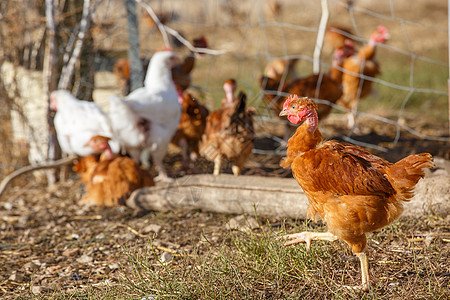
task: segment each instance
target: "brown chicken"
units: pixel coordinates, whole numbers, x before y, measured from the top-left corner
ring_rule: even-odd
[[[272,78],[262,77],[260,81],[261,86],[264,91],[271,91],[265,94],[264,99],[268,105],[275,113],[279,114],[282,109],[285,98],[284,96],[277,96],[277,91],[280,91],[285,94],[297,94],[302,96],[320,99],[325,99],[334,104],[342,95],[341,85],[342,73],[338,68],[341,67],[345,59],[353,55],[354,51],[353,43],[350,41],[346,41],[345,47],[336,49],[334,52],[332,66],[328,74],[319,74],[297,79],[288,84],[280,86],[280,82]],[[319,118],[323,120],[331,111],[331,106],[325,103],[319,103]]]
[[[295,66],[298,60],[296,57],[292,59],[278,59],[270,61],[266,66],[263,73],[263,76],[272,79],[276,82],[280,83],[284,79],[283,83],[286,82],[292,82],[299,77],[295,70]],[[353,44],[354,40],[348,36],[352,35],[351,31],[342,27],[331,25],[326,29],[324,43],[334,50],[341,51],[341,53],[346,57],[353,55],[354,49]],[[342,53],[343,51],[347,51],[347,53]],[[335,57],[337,51],[334,52]]]
[[[108,142],[109,138],[101,136],[93,136],[87,144],[96,152],[101,154],[100,158],[92,155],[81,158],[79,162],[75,164],[73,168],[80,176],[87,189],[87,195],[82,198],[81,201],[92,205],[103,206],[111,206],[124,205],[128,196],[136,189],[148,186],[153,186],[154,184],[152,175],[139,167],[135,161],[128,157],[117,156],[112,152]]]
[[[214,111],[207,116],[206,123],[206,127],[200,147],[200,154],[209,160],[214,162],[214,175],[219,175],[223,158],[234,161],[232,168],[233,174],[237,176],[241,173],[245,162],[251,154],[253,147],[254,136],[253,118],[254,110],[246,107],[246,95],[241,91],[238,96],[238,100],[235,106],[230,106]]]
[[[328,102],[335,103],[343,95],[341,85],[342,73],[339,69],[342,65],[344,59],[354,54],[354,47],[352,42],[348,40],[343,48],[334,49],[332,66],[328,74],[321,74],[311,75],[307,77],[297,79],[290,83],[282,85],[279,81],[266,77],[260,78],[260,85],[264,92],[264,99],[270,109],[272,109],[278,116],[282,109],[285,99],[285,95],[295,94],[327,101],[318,103],[318,111],[320,119],[323,120],[330,114],[332,107]],[[287,141],[292,134],[295,128],[287,123],[285,128],[284,141]]]
[[[324,44],[329,46],[332,49],[341,49],[345,47],[348,40],[349,41],[353,43],[356,41],[350,37],[354,34],[348,29],[340,26],[332,25],[331,25],[326,28],[324,39]]]
[[[191,51],[183,60],[183,61],[176,65],[172,69],[172,76],[176,86],[178,90],[182,92],[190,86],[191,82],[191,73],[195,65],[196,56],[195,52]],[[193,40],[193,46],[197,48],[204,48],[208,47],[206,38],[203,36],[200,37]],[[198,52],[199,55],[202,55],[204,53]]]
[[[199,154],[199,145],[206,126],[206,119],[209,113],[208,109],[193,98],[191,94],[184,92],[183,95],[183,102],[181,103],[182,111],[179,125],[177,131],[172,139],[171,143],[177,145],[182,150],[183,168],[185,170],[193,170],[193,163],[196,161]]]
[[[278,59],[270,61],[266,66],[264,70],[263,76],[268,77],[280,83],[284,77],[284,82],[290,82],[298,78],[298,75],[295,70],[295,66],[298,60],[297,57],[293,59]]]
[[[72,168],[80,177],[84,185],[87,186],[90,184],[93,173],[96,165],[98,164],[100,156],[96,154],[92,154],[94,155],[89,155],[81,158],[75,162]]]
[[[146,10],[142,8],[140,12],[140,20],[147,31],[153,30],[156,24],[155,21],[152,17]],[[162,12],[155,12],[155,14],[161,24],[166,24],[174,19],[175,15],[173,12],[166,12],[160,11]]]
[[[377,44],[386,42],[390,37],[388,31],[385,27],[380,25],[371,35],[368,44],[359,50],[358,53],[344,60],[341,68],[345,69],[342,79],[343,95],[337,103],[351,110],[348,114],[348,127],[353,128],[356,124],[356,111],[359,99],[366,97],[371,92],[372,82],[370,79],[364,79],[360,76],[370,77],[372,78],[380,73],[378,62],[375,59],[375,52]]]
[[[237,88],[237,84],[235,79],[231,78],[230,78],[225,81],[223,85],[223,89],[225,93],[225,97],[221,100],[221,108],[230,107],[235,105],[238,99],[235,96],[235,92]]]
[[[113,68],[113,72],[116,78],[116,80],[121,89],[121,91],[123,95],[127,95],[131,92],[130,90],[131,86],[130,79],[130,67],[129,60],[126,58],[120,58],[114,63]],[[147,58],[141,58],[141,62],[144,73],[144,79],[146,74],[145,71],[148,67],[150,60]]]
[[[318,129],[317,103],[308,98],[298,98],[295,94],[287,99],[280,114],[287,117],[289,121],[295,124],[301,124],[294,135],[289,140],[287,146],[287,155],[281,163],[284,168],[291,167],[294,176],[309,200],[308,217],[316,220],[318,216],[326,222],[329,230],[325,233],[305,232],[284,236],[287,241],[285,245],[290,245],[306,242],[308,250],[312,240],[324,240],[333,241],[339,239],[343,240],[349,245],[360,260],[362,273],[362,289],[367,291],[369,287],[369,280],[366,233],[379,229],[389,224],[399,217],[403,210],[403,202],[409,200],[413,195],[413,190],[418,181],[424,176],[423,168],[430,168],[434,167],[432,155],[426,153],[411,155],[393,164],[368,152],[361,147],[345,143],[330,141],[322,143],[322,136]]]

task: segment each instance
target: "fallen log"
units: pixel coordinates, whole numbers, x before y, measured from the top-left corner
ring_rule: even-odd
[[[199,209],[212,212],[236,214],[244,214],[305,219],[309,201],[294,178],[280,178],[253,176],[235,176],[224,174],[217,176],[203,174],[182,177],[171,183],[163,183],[153,187],[144,188],[134,191],[126,202],[127,206],[135,209],[163,211],[182,209]],[[419,217],[431,214],[438,215],[445,217],[450,213],[450,177],[445,170],[441,169],[435,172],[427,174],[426,178],[421,180],[416,187],[416,195],[408,202],[404,204],[405,210],[403,215]]]
[[[299,218],[306,218],[306,212],[308,201],[297,182],[293,179],[253,176],[235,176],[227,174],[221,174],[217,176],[203,174],[182,177],[171,183],[163,183],[153,187],[142,188],[133,192],[126,202],[127,206],[135,209],[165,211],[179,209],[199,209],[206,211],[235,214],[240,214],[244,213],[271,216]]]

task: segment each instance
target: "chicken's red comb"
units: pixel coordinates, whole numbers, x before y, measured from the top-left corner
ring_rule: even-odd
[[[294,94],[292,95],[290,95],[285,102],[283,106],[283,109],[286,109],[290,104],[293,100],[297,100],[298,98],[298,96]]]
[[[377,31],[382,34],[384,34],[388,33],[388,31],[386,27],[382,25],[380,25],[377,27]]]
[[[172,51],[173,53],[173,48],[170,47],[166,45],[164,45],[164,47],[158,50],[157,51],[157,52],[166,51]]]
[[[223,84],[227,84],[236,85],[236,80],[233,78],[229,78],[223,82],[225,83]]]
[[[344,44],[345,46],[350,48],[354,48],[354,43],[349,39],[345,39]]]
[[[206,38],[202,35],[203,36],[201,36],[198,38],[196,39],[206,44],[207,42]]]

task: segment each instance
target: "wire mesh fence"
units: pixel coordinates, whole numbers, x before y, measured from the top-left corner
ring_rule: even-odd
[[[279,153],[283,150],[281,137],[273,132],[273,128],[285,124],[267,106],[263,99],[268,92],[261,89],[259,80],[267,63],[277,59],[297,59],[296,71],[301,78],[313,73],[316,45],[323,9],[320,1],[269,0],[265,1],[249,0],[195,0],[187,2],[180,0],[137,1],[141,55],[148,58],[166,43],[182,56],[194,50],[190,41],[199,36],[205,36],[209,46],[206,54],[198,58],[192,74],[192,92],[211,110],[218,108],[223,95],[222,84],[228,78],[236,78],[240,88],[247,93],[249,105],[257,108],[257,120],[260,124],[261,136],[268,136],[282,145],[272,152]],[[326,4],[329,13],[327,25],[335,25],[348,28],[350,33],[342,33],[354,40],[357,50],[369,43],[370,32],[382,23],[390,32],[391,38],[387,43],[377,45],[376,57],[382,73],[375,77],[363,75],[339,68],[343,72],[352,74],[372,83],[372,94],[358,101],[357,110],[361,126],[372,121],[392,131],[390,144],[386,146],[373,143],[369,140],[359,140],[355,132],[342,131],[340,135],[344,140],[385,151],[396,146],[398,141],[405,135],[421,139],[446,143],[450,140],[448,133],[448,97],[447,84],[448,72],[447,51],[448,39],[446,2],[436,0],[411,2],[406,0],[364,1],[327,0]],[[107,108],[107,94],[121,93],[116,79],[112,74],[112,67],[116,60],[127,55],[126,9],[123,0],[105,0],[100,2],[94,13],[92,32],[96,73],[94,100]],[[17,64],[39,71],[42,64],[43,22],[36,17],[39,13],[39,6],[37,2],[27,6],[28,1],[11,0],[6,2],[24,8],[15,10],[19,20],[33,17],[32,21],[18,31],[27,33],[29,43],[18,43],[17,55],[22,57]],[[45,137],[40,129],[46,126],[46,96],[34,94],[26,96],[24,91],[22,97],[17,103],[27,117],[33,119],[12,128],[28,127],[27,136],[38,132],[35,145],[29,146],[41,154],[34,156],[36,161],[46,156]],[[320,103],[327,103],[333,107],[332,117],[323,124],[332,126],[345,119],[344,113],[350,109],[323,99],[315,99]],[[332,51],[325,41],[319,60],[320,71],[324,73],[331,67]],[[7,25],[15,23],[7,16],[13,6],[3,5],[0,21]],[[2,53],[2,63],[10,61],[12,56]],[[267,153],[271,151],[256,148],[255,153]],[[27,84],[36,85],[41,84],[37,78]],[[77,85],[93,85],[81,80]],[[275,95],[285,96],[280,89]],[[30,102],[39,102],[39,105],[30,106]],[[159,27],[155,17],[163,23]],[[149,8],[154,13],[153,18],[149,13]],[[11,32],[2,33],[11,37]]]

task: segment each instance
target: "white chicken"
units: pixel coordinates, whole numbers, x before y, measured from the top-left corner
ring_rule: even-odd
[[[110,145],[114,153],[119,152],[119,143],[113,137],[113,133],[110,121],[107,115],[93,102],[80,100],[76,98],[67,90],[54,90],[50,96],[50,108],[56,111],[54,119],[54,124],[57,135],[58,141],[63,152],[70,154],[75,154],[81,156],[86,156],[94,153],[92,149],[86,145],[92,136],[99,135],[105,136],[111,138]]]
[[[173,81],[171,71],[172,66],[177,63],[177,58],[172,51],[166,50],[154,53],[148,67],[144,87],[139,88],[132,92],[122,100],[116,97],[110,98],[110,118],[114,133],[120,143],[132,157],[135,161],[139,161],[141,152],[145,149],[149,149],[159,174],[154,180],[170,181],[163,163],[163,159],[167,152],[168,145],[176,131],[179,123],[181,112],[181,107],[178,101],[178,94]],[[125,104],[129,109],[123,108]]]

